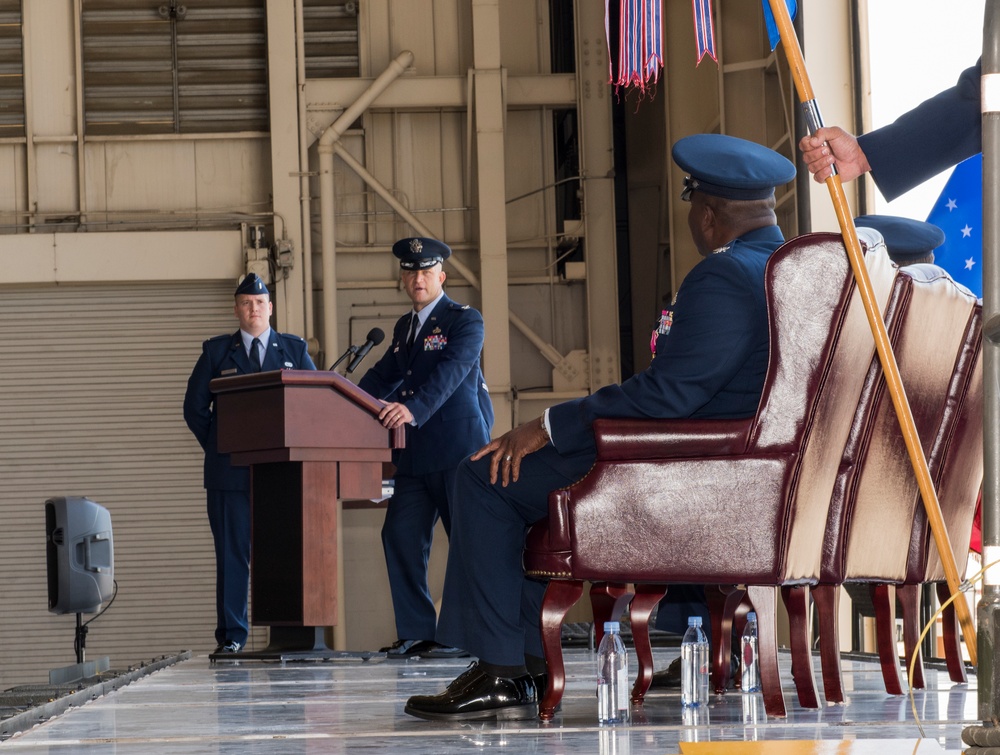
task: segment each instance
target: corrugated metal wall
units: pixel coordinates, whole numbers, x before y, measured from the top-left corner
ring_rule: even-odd
[[[74,663],[75,616],[48,614],[43,501],[56,495],[86,495],[108,508],[112,514],[118,596],[113,606],[89,627],[87,659],[108,655],[116,669],[184,649],[209,652],[214,646],[214,557],[205,509],[201,449],[184,424],[181,411],[186,382],[205,338],[235,329],[231,282],[217,283],[23,287],[0,289],[0,321],[4,322],[5,352],[0,369],[0,516],[5,572],[0,582],[0,683],[6,686],[47,680],[47,670]],[[257,630],[255,642],[262,649],[263,630]]]

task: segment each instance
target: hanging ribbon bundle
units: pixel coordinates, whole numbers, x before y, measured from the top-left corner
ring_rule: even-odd
[[[657,82],[663,61],[662,0],[619,0],[618,68],[616,77],[612,68],[613,55],[610,46],[610,10],[611,0],[605,0],[606,12],[606,35],[609,45],[609,81],[616,86],[636,86],[643,92]]]

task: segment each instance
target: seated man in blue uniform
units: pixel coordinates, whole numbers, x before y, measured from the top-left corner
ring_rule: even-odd
[[[218,453],[217,444],[217,426],[214,397],[209,387],[212,378],[283,369],[316,369],[301,337],[272,331],[269,323],[273,308],[267,286],[255,273],[249,273],[235,290],[234,311],[241,327],[235,333],[217,336],[204,342],[201,354],[188,381],[183,408],[185,421],[205,452],[204,471],[208,516],[215,546],[216,562],[216,654],[238,653],[245,645],[248,637],[248,596],[251,530],[248,467],[232,465],[229,454]]]
[[[936,225],[923,221],[891,215],[863,215],[855,218],[855,225],[860,233],[862,228],[871,228],[879,233],[885,245],[889,258],[899,267],[915,264],[934,263],[934,250],[945,243],[945,233]]]
[[[525,578],[521,560],[526,528],[547,515],[547,493],[583,478],[596,457],[592,423],[599,417],[643,418],[742,417],[755,413],[765,380],[769,343],[763,271],[770,255],[783,242],[774,211],[774,188],[793,179],[796,169],[787,159],[765,147],[726,135],[704,134],[683,138],[673,146],[673,160],[689,174],[681,197],[691,203],[687,225],[703,258],[686,276],[677,294],[671,323],[657,339],[654,359],[647,369],[621,384],[605,386],[590,396],[552,406],[540,419],[520,426],[484,446],[460,466],[456,485],[451,544],[437,637],[440,643],[463,647],[479,659],[439,694],[409,698],[405,712],[426,719],[519,719],[537,716],[539,690],[546,682],[538,619],[546,583]]]
[[[459,646],[443,646],[434,641],[438,616],[428,588],[427,569],[435,525],[439,517],[450,538],[453,487],[458,463],[489,441],[494,412],[480,366],[484,337],[484,321],[478,310],[452,301],[442,289],[447,276],[441,267],[452,251],[446,244],[431,238],[405,238],[393,245],[393,254],[400,260],[401,282],[414,307],[396,323],[390,348],[359,382],[360,388],[388,402],[378,417],[387,428],[406,426],[406,448],[393,452],[395,490],[387,508],[382,534],[398,641],[380,650],[390,659],[402,660],[418,655],[425,657],[463,657],[469,654]]]

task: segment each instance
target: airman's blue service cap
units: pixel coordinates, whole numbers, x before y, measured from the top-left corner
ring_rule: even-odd
[[[885,242],[889,256],[896,264],[907,264],[925,258],[945,242],[945,234],[938,226],[922,221],[903,217],[887,215],[866,215],[855,218],[855,225],[859,228],[872,228],[881,234]]]
[[[416,237],[402,239],[396,242],[392,248],[393,253],[400,261],[400,268],[406,270],[415,270],[428,268],[443,261],[451,256],[451,249],[445,244],[435,239],[429,238]]]
[[[236,289],[234,296],[243,294],[256,295],[269,295],[269,291],[264,281],[255,274],[251,272],[244,277]]]
[[[758,200],[773,196],[775,187],[791,181],[797,172],[793,163],[773,150],[753,142],[722,134],[695,134],[678,140],[672,147],[672,156],[677,165],[688,173],[681,198],[688,202],[694,190],[708,194],[734,200]]]

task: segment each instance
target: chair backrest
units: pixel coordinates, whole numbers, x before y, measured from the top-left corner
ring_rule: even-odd
[[[810,395],[813,405],[804,418],[808,425],[799,440],[800,460],[789,496],[788,509],[790,514],[781,579],[787,583],[816,581],[824,557],[819,545],[823,543],[831,498],[842,453],[853,423],[855,411],[865,384],[866,370],[875,352],[874,339],[848,260],[841,236],[834,234],[814,234],[827,254],[816,262],[838,271],[845,281],[844,301],[840,305],[839,318],[831,323],[830,337],[835,338],[824,361],[821,388]],[[875,301],[881,312],[886,304],[897,271],[882,248],[866,255],[865,261]],[[777,360],[772,358],[773,367],[780,372],[789,353],[795,354],[804,325],[798,322],[778,320],[772,324],[772,337],[780,349]],[[780,416],[788,410],[779,405],[767,406],[759,416],[759,446],[766,449],[781,439],[776,428],[781,425]],[[796,289],[796,296],[803,298],[798,307],[809,309],[822,304],[814,299],[814,284],[804,280]],[[814,327],[822,327],[821,320]]]
[[[983,477],[982,306],[976,304],[946,397],[944,415],[929,458],[942,515],[950,540],[953,557],[960,575],[964,573],[969,554],[969,544],[977,500]],[[945,575],[923,506],[918,503],[911,536],[906,583],[945,581]]]
[[[830,506],[821,579],[832,584],[846,580],[903,582],[906,574],[909,541],[919,503],[916,476],[904,442],[897,415],[882,374],[880,363],[874,358],[869,369],[861,400],[857,405],[849,440],[846,444]],[[963,352],[976,305],[975,298],[936,266],[920,265],[902,269],[896,279],[884,316],[914,423],[925,456],[931,461],[935,438],[943,431],[945,410],[958,361]]]

